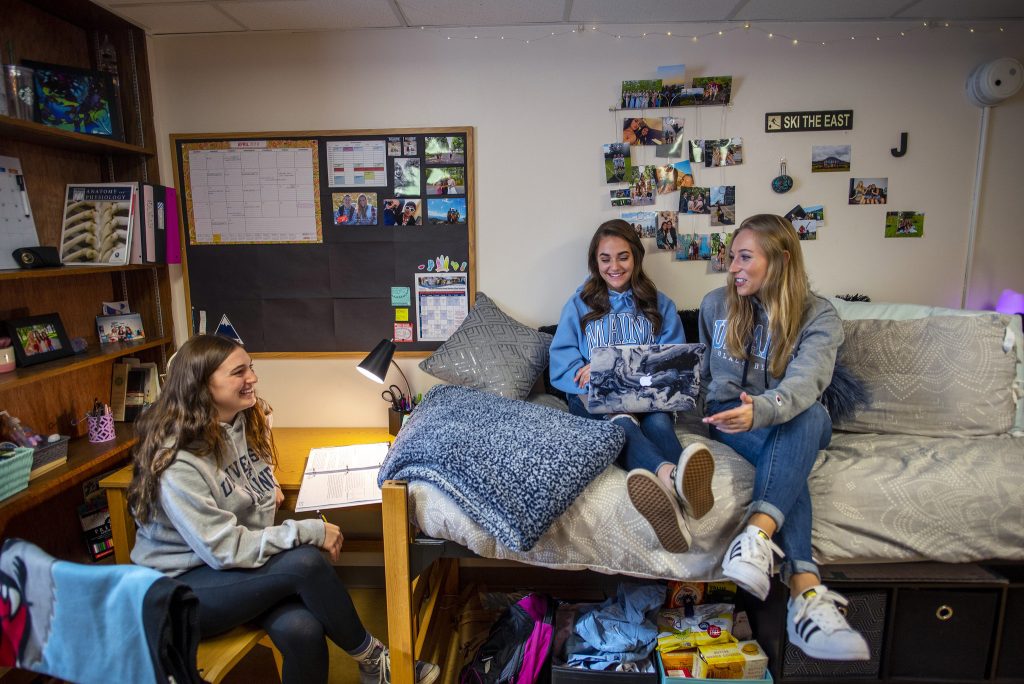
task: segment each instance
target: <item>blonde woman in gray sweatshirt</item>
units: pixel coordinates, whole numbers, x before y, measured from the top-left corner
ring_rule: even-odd
[[[818,453],[830,443],[832,419],[819,400],[832,378],[838,348],[843,340],[843,325],[831,303],[810,291],[798,236],[789,220],[776,215],[762,214],[748,218],[732,233],[726,286],[706,295],[700,306],[699,337],[708,346],[702,369],[702,390],[710,436],[729,446],[755,466],[754,487],[746,527],[728,547],[722,565],[723,574],[763,601],[769,593],[775,553],[784,558],[781,575],[790,592],[787,622],[789,641],[814,658],[837,660],[867,660],[870,654],[865,639],[850,627],[840,609],[847,600],[823,586],[811,549],[812,511],[807,479]]]
[[[338,558],[344,538],[337,526],[320,519],[287,520],[275,525],[275,515],[284,498],[274,475],[276,451],[267,418],[269,407],[256,394],[257,377],[245,348],[233,341],[213,335],[199,335],[188,340],[175,355],[160,399],[137,420],[133,478],[128,491],[129,504],[138,526],[136,543],[131,556],[134,563],[152,567],[190,586],[199,600],[200,633],[203,638],[225,632],[244,622],[262,625],[283,655],[283,683],[328,682],[329,659],[325,635],[358,661],[362,683],[390,681],[389,651],[363,627],[348,593],[329,562]],[[437,665],[416,663],[417,683],[430,684],[440,675]]]

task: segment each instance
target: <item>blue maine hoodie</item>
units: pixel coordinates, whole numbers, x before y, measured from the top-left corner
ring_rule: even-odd
[[[631,288],[621,293],[609,290],[610,310],[603,318],[588,322],[585,330],[581,330],[581,320],[590,310],[581,298],[581,285],[563,308],[550,350],[550,378],[553,386],[568,394],[585,394],[588,388],[579,388],[574,381],[575,372],[590,362],[591,349],[602,346],[681,343],[685,341],[681,322],[674,303],[671,299],[658,291],[658,307],[663,319],[661,331],[655,336],[650,322],[637,307]]]

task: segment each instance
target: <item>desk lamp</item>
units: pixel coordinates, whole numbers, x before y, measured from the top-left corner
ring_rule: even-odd
[[[397,369],[406,383],[408,391],[407,395],[411,402],[413,397],[411,390],[411,385],[399,366],[392,358],[397,347],[393,341],[385,338],[381,340],[357,367],[358,371],[375,382],[383,385],[391,364]],[[389,432],[393,435],[397,435],[405,416],[393,411],[389,411]]]

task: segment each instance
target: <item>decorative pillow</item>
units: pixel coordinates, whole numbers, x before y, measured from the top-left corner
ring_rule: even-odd
[[[520,323],[506,314],[482,292],[477,292],[475,305],[458,329],[429,357],[419,364],[421,370],[448,383],[479,389],[513,399],[523,399],[528,395],[540,373],[547,366],[551,337]]]
[[[977,436],[1006,433],[1013,425],[1016,408],[1013,393],[1016,359],[1013,350],[1005,351],[1003,345],[1007,325],[1001,316],[935,316],[912,320],[844,320],[845,340],[839,351],[839,360],[864,381],[871,398],[870,405],[856,411],[852,417],[837,421],[834,427],[852,432],[897,433],[930,436]]]
[[[593,479],[617,458],[625,439],[622,428],[610,422],[577,417],[568,412],[501,397],[468,388],[440,384],[429,390],[398,434],[379,473],[378,484],[388,479],[429,481],[447,494],[469,517],[513,551],[528,551],[551,525],[571,505]]]

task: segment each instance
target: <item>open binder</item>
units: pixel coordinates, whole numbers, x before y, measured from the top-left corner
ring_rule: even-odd
[[[381,491],[377,484],[378,472],[391,446],[388,442],[312,449],[308,456],[295,510],[300,512],[377,503],[381,502]]]

